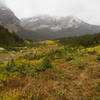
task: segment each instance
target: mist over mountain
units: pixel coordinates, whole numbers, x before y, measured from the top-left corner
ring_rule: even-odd
[[[33,40],[34,39],[34,35],[35,35],[33,31],[28,30],[24,29],[21,25],[21,22],[19,18],[17,18],[12,10],[5,6],[1,6],[0,9],[0,25],[4,26],[6,28],[11,32],[16,32],[16,34],[18,34],[21,38],[25,39],[29,39]]]
[[[21,19],[17,18],[13,11],[5,6],[2,6],[5,4],[1,3],[0,5],[3,5],[1,6],[0,7],[0,25],[2,25],[10,31],[15,31],[20,37],[24,39],[28,39],[33,41],[37,41],[49,39],[52,39],[65,37],[78,36],[87,34],[91,34],[100,32],[100,26],[92,25],[89,24],[76,17],[72,16],[60,17],[51,16],[47,15],[42,15],[29,18]]]
[[[51,16],[47,15],[44,15],[40,16],[36,16],[31,18],[23,19],[22,18],[21,23],[22,27],[28,30],[32,31],[36,31],[38,33],[37,35],[42,37],[38,39],[41,39],[39,40],[43,39],[42,40],[45,39],[52,39],[64,37],[78,36],[80,35],[91,34],[100,32],[100,26],[92,25],[85,22],[78,18],[73,16],[59,17]]]
[[[52,30],[53,31],[58,31],[63,29],[67,29],[73,27],[73,28],[77,28],[81,25],[84,25],[86,23],[76,17],[72,16],[60,17],[51,16],[47,15],[49,16],[45,15],[40,15],[42,16],[37,16],[32,18],[24,19],[22,19],[21,24],[24,28],[31,30],[36,30],[48,28]]]
[[[0,0],[0,7],[6,7],[6,5],[5,0]]]
[[[20,25],[20,21],[10,9],[5,6],[4,7],[2,2],[2,5],[0,7],[0,25],[2,25],[7,28],[10,30],[8,31],[13,31],[17,32],[19,29]]]

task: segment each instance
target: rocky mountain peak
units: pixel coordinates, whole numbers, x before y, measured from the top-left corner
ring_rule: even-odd
[[[50,16],[45,16],[41,15],[43,16],[37,16],[25,19],[22,20],[22,26],[27,29],[32,30],[36,30],[45,28],[49,28],[50,29],[56,31],[63,29],[74,27],[74,28],[78,28],[80,25],[84,23],[84,22],[77,18],[72,16],[62,17],[52,16],[54,17]]]
[[[10,9],[4,6],[0,6],[0,25],[2,25],[7,28],[11,31],[17,31],[18,29],[19,24],[20,26],[20,21]]]

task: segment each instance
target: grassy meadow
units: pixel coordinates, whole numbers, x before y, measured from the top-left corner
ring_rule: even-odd
[[[15,47],[15,49],[11,50],[0,51],[0,58],[5,60],[1,60],[0,65],[0,100],[100,100],[100,45],[90,46],[91,47],[79,46],[72,46],[67,44],[63,44],[59,42],[61,41],[55,41],[47,40],[43,42],[35,42],[29,43],[31,42],[26,41],[26,47],[22,46],[23,47]],[[7,60],[6,61],[5,58],[9,58],[9,54],[11,56],[12,53],[16,55]]]

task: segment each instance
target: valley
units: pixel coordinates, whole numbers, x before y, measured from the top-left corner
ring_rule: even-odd
[[[23,47],[16,47],[19,48],[18,51],[15,51],[16,56],[12,58],[13,59],[7,61],[3,61],[0,65],[0,99],[7,100],[48,100],[46,99],[53,100],[72,100],[70,99],[79,100],[83,99],[86,100],[99,100],[100,96],[100,90],[99,92],[100,84],[100,65],[99,67],[100,61],[100,45],[89,47],[78,46],[73,47],[67,44],[67,45],[63,44],[59,41],[45,40],[47,41],[41,42],[28,43],[27,48]],[[9,51],[3,51],[1,52],[0,53],[1,56],[3,52],[3,55],[8,56],[5,54]],[[14,52],[14,51],[10,50],[9,53]]]
[[[27,15],[31,17],[24,16],[26,18],[22,18],[16,14],[23,14],[23,16],[27,12],[28,4],[24,5],[25,2],[19,4],[18,9],[20,10],[17,12],[15,11],[16,7],[16,3],[13,5],[10,5],[13,1],[10,2],[8,8],[4,0],[0,0],[0,100],[100,100],[100,25],[93,25],[86,22],[77,17],[73,16],[57,16],[43,15],[39,15],[33,16],[29,13],[34,11],[30,7],[29,11]],[[92,22],[93,14],[88,20]],[[24,9],[20,8],[20,4],[25,7]],[[89,10],[90,5],[87,9]],[[9,9],[14,7],[14,9]],[[93,5],[92,9],[95,7]],[[38,8],[40,8],[40,4],[39,6]],[[51,10],[51,5],[50,8]],[[60,13],[60,8],[59,11]]]

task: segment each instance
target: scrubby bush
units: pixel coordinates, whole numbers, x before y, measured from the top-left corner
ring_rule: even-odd
[[[84,69],[85,65],[84,61],[81,59],[77,59],[77,57],[74,61],[73,66],[79,69]]]
[[[50,57],[45,57],[41,63],[37,64],[36,69],[35,67],[36,72],[39,72],[44,71],[49,68],[52,68],[53,67],[49,58]]]
[[[100,62],[100,55],[98,55],[97,60],[99,60]]]
[[[74,59],[74,57],[70,55],[67,55],[65,59],[65,61],[70,61]]]
[[[12,61],[9,61],[5,68],[7,71],[10,71],[14,68],[12,67],[16,67],[15,64],[14,59],[10,60]]]
[[[24,63],[24,62],[19,65],[16,64],[13,58],[11,61],[9,61],[5,68],[6,70],[7,71],[11,73],[15,73],[18,72],[18,73],[26,75],[26,74],[31,73],[32,73],[33,70],[34,72],[34,66],[29,64]]]
[[[66,97],[66,93],[68,92],[64,89],[57,89],[56,92],[56,97],[62,99],[62,98],[65,99]]]

